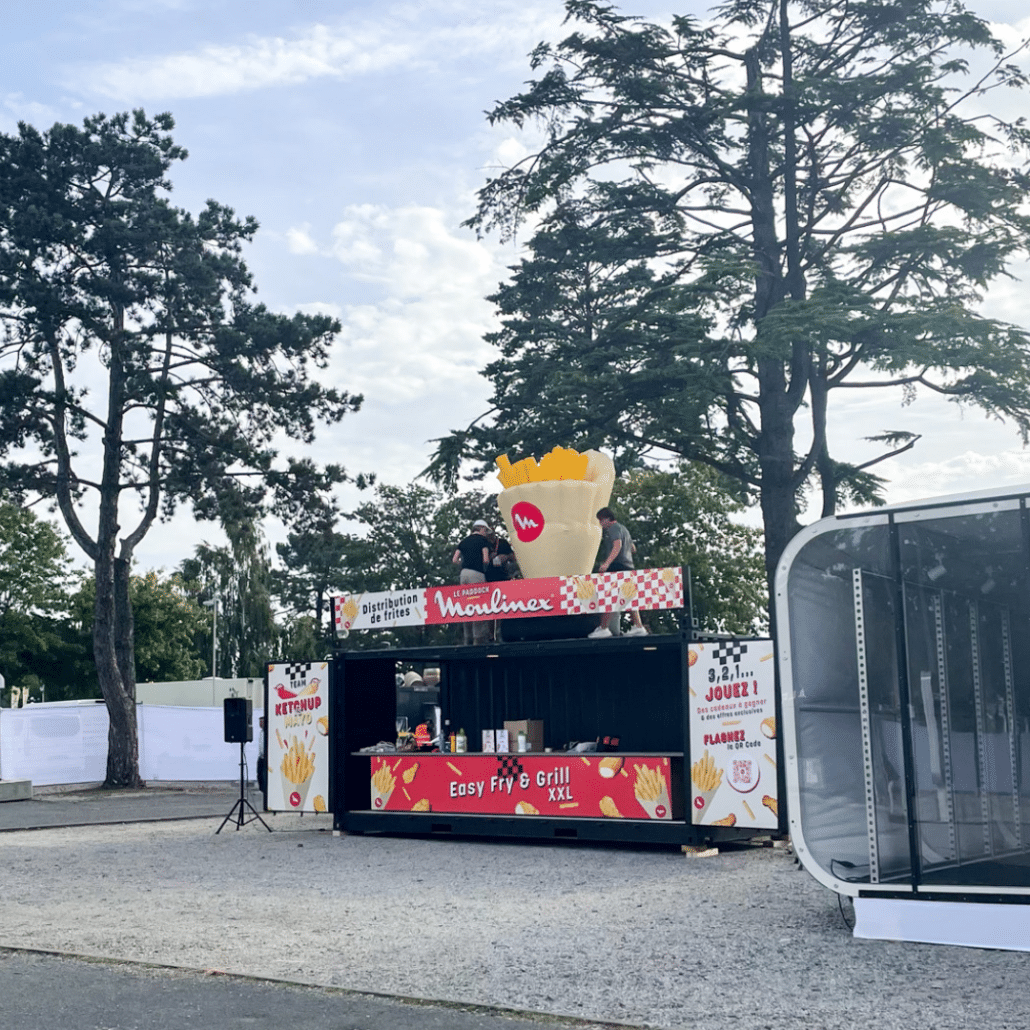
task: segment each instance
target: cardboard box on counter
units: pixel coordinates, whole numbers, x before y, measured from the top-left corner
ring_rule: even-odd
[[[525,732],[527,743],[527,750],[533,753],[542,753],[544,749],[544,720],[505,720],[504,726],[508,734],[509,751],[515,753],[518,749],[517,738],[520,730]]]

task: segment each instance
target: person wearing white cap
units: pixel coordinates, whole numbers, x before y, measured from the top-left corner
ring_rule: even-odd
[[[491,531],[488,523],[481,519],[473,523],[472,534],[459,543],[452,557],[452,562],[461,566],[459,580],[460,584],[486,583],[486,570],[490,561],[489,535]],[[463,624],[463,636],[465,644],[473,643],[480,644],[487,642],[490,634],[490,624],[487,620]]]

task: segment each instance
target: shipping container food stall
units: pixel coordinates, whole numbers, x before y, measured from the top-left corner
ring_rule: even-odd
[[[776,596],[790,833],[802,863],[822,884],[855,899],[857,936],[1030,949],[1030,778],[1030,489],[959,497],[822,520],[799,534],[786,550],[778,570]]]
[[[585,637],[596,621],[577,622],[577,614],[547,618],[543,601],[506,612],[550,630],[497,644],[369,651],[341,648],[334,657],[329,701],[331,805],[338,831],[618,841],[695,845],[777,833],[780,828],[773,650],[770,640],[700,639],[688,628],[679,633],[596,640]],[[419,750],[397,749],[398,724],[398,676],[405,671],[422,675],[440,691],[425,707],[425,745]],[[683,606],[682,569],[600,574],[577,579],[618,594],[623,583],[657,583],[676,588],[675,603]],[[385,597],[366,595],[360,602],[334,599],[337,624],[361,625],[362,612],[391,615],[406,607]],[[504,586],[508,599],[570,596],[558,579],[517,581]],[[431,588],[446,601],[464,588]],[[467,739],[467,751],[452,750],[450,735]],[[416,601],[423,621],[434,599]]]

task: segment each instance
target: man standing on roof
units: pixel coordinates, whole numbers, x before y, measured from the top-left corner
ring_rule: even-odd
[[[490,526],[483,520],[476,520],[473,525],[471,535],[460,542],[452,557],[452,562],[461,566],[459,581],[462,584],[486,583],[486,571],[490,562]],[[490,634],[490,624],[487,620],[463,624],[463,638],[465,644],[473,643],[480,644],[487,642]]]
[[[634,570],[633,553],[635,549],[629,531],[616,520],[611,508],[605,507],[596,512],[602,531],[600,554],[604,555],[598,568],[598,572],[613,572]],[[599,626],[589,634],[590,638],[610,637],[621,634],[621,613],[615,612],[615,634],[609,627],[610,613],[603,613]],[[639,612],[635,609],[631,613],[633,625],[625,636],[635,636],[646,635],[647,631],[643,626]]]
[[[512,578],[512,569],[515,563],[515,556],[512,546],[504,536],[505,530],[503,526],[489,532],[488,540],[490,547],[490,561],[486,570],[486,582],[503,582]],[[502,620],[498,619],[492,623],[493,631],[493,640],[499,642],[502,638]]]

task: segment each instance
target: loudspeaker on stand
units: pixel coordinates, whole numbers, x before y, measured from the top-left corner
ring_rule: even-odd
[[[228,743],[245,743],[253,740],[253,705],[250,698],[242,698],[228,697],[223,700],[224,722],[224,740]]]

